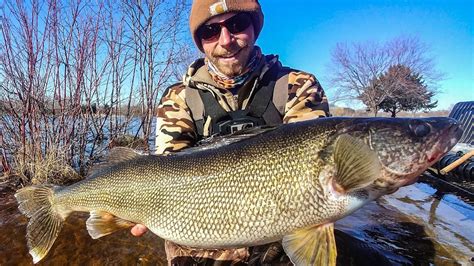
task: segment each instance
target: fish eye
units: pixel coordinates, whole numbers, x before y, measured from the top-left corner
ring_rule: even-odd
[[[430,126],[424,123],[420,124],[414,125],[410,125],[412,131],[414,132],[415,136],[419,137],[423,137],[427,135],[431,132],[431,130]]]

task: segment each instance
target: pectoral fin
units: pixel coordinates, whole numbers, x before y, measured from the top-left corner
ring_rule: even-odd
[[[282,242],[285,252],[296,266],[317,265],[336,265],[337,252],[334,234],[334,224],[327,224],[325,225],[298,230],[291,234],[284,237]]]
[[[362,141],[354,137],[344,134],[338,138],[335,145],[334,158],[337,170],[335,179],[336,185],[336,190],[340,190],[342,192],[349,192],[363,187],[368,185],[376,180],[381,171],[381,166],[375,151],[371,150],[369,146]]]
[[[86,226],[89,233],[92,238],[96,239],[109,234],[116,232],[116,231],[132,227],[135,223],[122,219],[107,212],[101,212],[91,211],[90,216],[86,222]]]

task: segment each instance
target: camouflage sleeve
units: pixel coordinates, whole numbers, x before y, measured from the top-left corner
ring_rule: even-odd
[[[184,99],[185,87],[182,85],[175,85],[165,91],[158,107],[157,113],[156,136],[156,154],[166,154],[171,152],[175,152],[194,145],[196,137],[194,124],[189,110]]]
[[[310,74],[302,72],[290,72],[288,81],[289,89],[288,101],[285,107],[285,114],[283,118],[283,123],[288,123],[316,118],[329,116],[329,107],[327,98],[323,89],[316,78]]]
[[[248,248],[219,249],[204,249],[188,247],[179,245],[166,240],[165,243],[165,250],[167,257],[168,265],[215,265],[213,266],[222,265],[246,265],[245,261],[249,258],[249,253]]]

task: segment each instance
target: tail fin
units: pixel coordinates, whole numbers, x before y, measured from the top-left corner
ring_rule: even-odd
[[[19,205],[19,210],[30,219],[27,228],[27,237],[29,252],[33,258],[33,262],[36,263],[40,261],[48,252],[52,246],[62,228],[65,219],[69,213],[58,213],[52,204],[54,189],[52,186],[42,185],[40,186],[30,186],[18,190],[15,196]]]

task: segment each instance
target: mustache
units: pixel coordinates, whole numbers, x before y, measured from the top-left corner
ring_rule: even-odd
[[[233,55],[239,52],[240,50],[240,48],[233,50],[220,51],[220,52],[213,53],[213,56],[216,57],[228,57]]]
[[[235,44],[227,48],[217,49],[212,53],[212,56],[215,57],[228,57],[233,55],[236,54],[242,50],[246,49],[248,46],[247,44],[243,45],[241,45]]]

